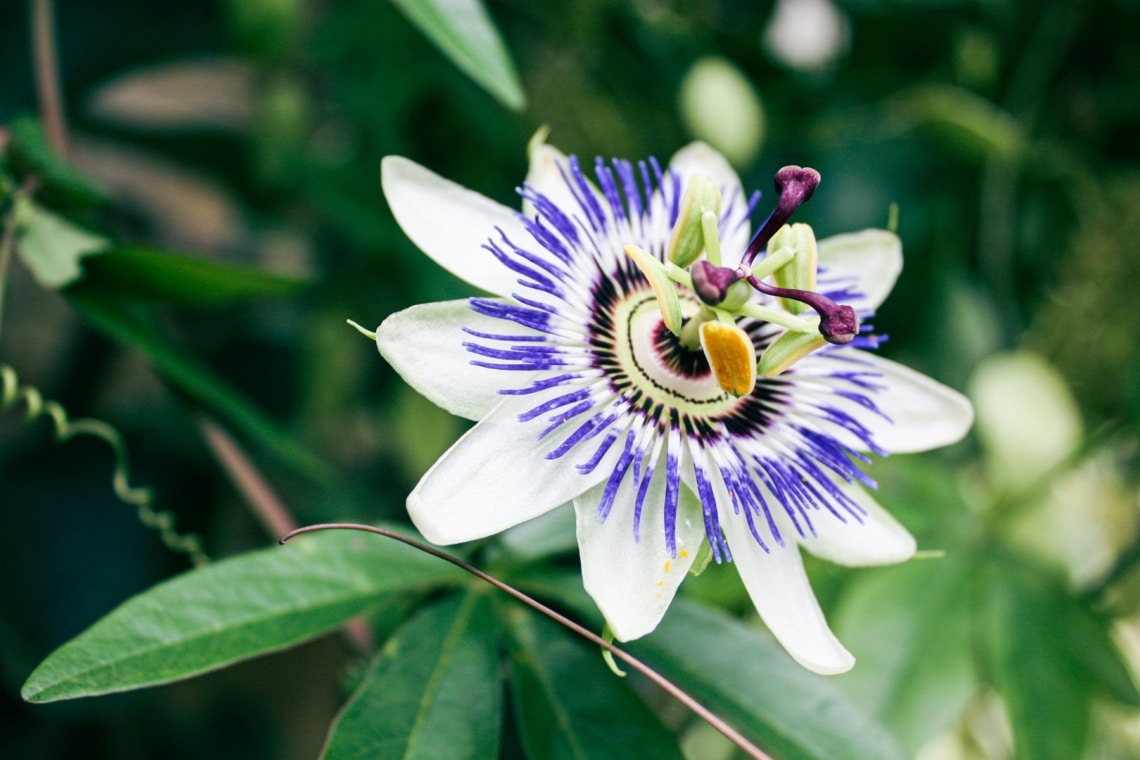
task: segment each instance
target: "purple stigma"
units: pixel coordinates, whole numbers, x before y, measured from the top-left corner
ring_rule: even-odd
[[[748,275],[748,282],[757,290],[768,295],[802,302],[813,308],[820,316],[819,333],[831,344],[846,344],[851,342],[859,332],[859,321],[853,307],[843,304],[837,304],[819,293],[802,290],[781,288],[766,284],[754,276]]]
[[[710,306],[716,307],[723,303],[727,297],[730,286],[742,278],[737,270],[725,267],[717,267],[706,260],[702,259],[693,264],[690,270],[693,283],[693,289],[702,302]]]
[[[798,207],[810,199],[821,180],[820,174],[815,169],[796,166],[785,166],[777,172],[774,179],[774,186],[779,195],[777,206],[759,229],[751,241],[742,258],[742,263],[749,267],[761,250],[763,250],[772,237],[787,221]]]

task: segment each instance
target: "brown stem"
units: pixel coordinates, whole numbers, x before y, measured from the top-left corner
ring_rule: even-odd
[[[208,447],[254,515],[269,535],[276,537],[285,534],[292,535],[297,529],[296,521],[287,507],[234,438],[219,424],[210,417],[203,415],[198,418],[199,429]],[[373,633],[363,618],[354,618],[344,625],[344,634],[360,653],[372,651],[374,641]]]
[[[731,741],[754,760],[774,760],[732,727],[662,675],[638,659],[572,620],[548,607],[532,597],[456,557],[429,545],[389,530],[371,525],[351,523],[327,523],[301,527],[283,536],[279,542],[284,543],[298,535],[322,530],[345,529],[365,531],[397,540],[430,555],[450,563],[479,578],[567,628],[595,645],[605,649],[642,674],[680,702]]]
[[[41,117],[43,122],[48,141],[57,154],[64,158],[68,156],[69,148],[66,122],[63,108],[58,68],[53,7],[52,0],[32,0],[32,33],[35,77]]]

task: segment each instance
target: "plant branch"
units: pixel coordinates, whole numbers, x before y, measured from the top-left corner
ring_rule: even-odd
[[[199,429],[208,447],[258,521],[270,536],[292,535],[297,529],[297,523],[293,515],[234,438],[218,423],[208,416],[200,415],[198,419]],[[372,650],[374,641],[373,633],[363,618],[354,618],[344,625],[344,634],[358,651],[364,653]]]
[[[560,624],[599,647],[611,653],[642,674],[712,726],[754,760],[774,760],[732,727],[676,685],[648,665],[567,617],[548,607],[532,597],[460,559],[429,545],[389,530],[370,525],[350,523],[325,523],[298,528],[283,536],[279,541],[283,543],[301,534],[323,530],[338,529],[359,530],[394,539],[425,553],[450,563],[479,578]]]
[[[35,78],[41,116],[48,140],[57,154],[66,159],[69,152],[69,143],[59,77],[53,5],[52,0],[32,0],[32,29]]]

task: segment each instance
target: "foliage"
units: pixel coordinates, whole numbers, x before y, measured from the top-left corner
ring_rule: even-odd
[[[917,537],[924,556],[900,567],[853,571],[809,565],[826,614],[859,661],[852,673],[827,680],[796,667],[755,620],[733,571],[714,567],[690,581],[658,631],[628,648],[779,758],[1059,758],[1136,756],[1139,518],[1140,312],[1132,307],[1140,162],[1135,146],[1138,8],[1122,0],[987,3],[839,1],[830,56],[791,58],[769,36],[780,2],[595,3],[234,1],[153,8],[136,0],[96,3],[55,3],[68,144],[57,144],[37,98],[25,8],[0,27],[4,87],[0,92],[0,411],[0,504],[8,524],[0,541],[0,755],[10,757],[248,757],[489,757],[734,757],[732,748],[641,677],[616,678],[588,644],[445,564],[383,539],[347,533],[303,536],[281,549],[256,524],[271,504],[287,504],[301,523],[348,518],[399,524],[408,490],[462,427],[409,391],[343,320],[372,324],[408,304],[462,297],[464,288],[421,257],[393,223],[379,189],[380,157],[399,153],[512,206],[530,134],[548,124],[553,144],[580,155],[666,156],[693,137],[723,142],[747,185],[767,191],[772,170],[789,163],[818,167],[824,183],[802,213],[823,235],[885,224],[894,203],[907,267],[875,325],[892,336],[883,351],[969,393],[978,408],[978,435],[948,453],[876,462],[879,498]],[[563,511],[463,550],[466,559],[601,630],[574,563],[573,526]],[[172,546],[193,533],[217,560],[192,569],[142,524]],[[366,622],[375,642],[325,636],[353,619]],[[66,432],[68,423],[111,441],[115,459]],[[244,448],[225,452],[202,431],[222,424]],[[129,498],[136,478],[148,484],[146,510]],[[144,688],[148,691],[58,705],[39,704]],[[62,446],[35,419],[50,417]],[[784,28],[776,39],[812,44]]]

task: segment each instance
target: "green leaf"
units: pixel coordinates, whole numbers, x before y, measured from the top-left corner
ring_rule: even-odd
[[[971,595],[969,565],[958,556],[938,560],[916,561],[893,567],[864,571],[856,575],[846,588],[835,618],[837,635],[857,658],[855,669],[834,679],[851,696],[877,716],[892,732],[904,750],[912,755],[931,738],[955,723],[977,688],[973,664]]]
[[[40,196],[47,196],[67,204],[82,206],[100,205],[108,201],[105,193],[60,158],[49,145],[37,120],[26,115],[16,119],[11,126],[11,140],[5,158],[22,174],[29,174],[37,176]]]
[[[986,637],[994,681],[1005,702],[1013,730],[1017,757],[1047,760],[1080,757],[1087,742],[1093,699],[1104,693],[1137,705],[1137,690],[1122,659],[1109,637],[1106,621],[1068,593],[1059,581],[1046,571],[1009,558],[1000,557],[988,569]]]
[[[559,625],[512,605],[503,609],[516,646],[512,654],[511,681],[514,708],[526,754],[532,758],[590,760],[623,760],[633,757],[681,760],[682,755],[676,739],[623,680],[614,675],[604,663],[598,651],[590,649]]]
[[[507,107],[519,111],[525,104],[525,98],[515,69],[508,52],[481,0],[393,0],[396,7],[447,57],[462,71]]]
[[[282,431],[258,409],[199,362],[181,351],[159,332],[142,316],[130,310],[128,304],[98,292],[83,282],[68,289],[67,294],[71,302],[93,326],[113,339],[146,353],[169,382],[192,399],[217,413],[236,428],[257,441],[305,474],[319,482],[331,478],[331,467]]]
[[[217,306],[252,297],[283,297],[297,294],[307,284],[302,280],[244,267],[142,246],[122,246],[111,248],[98,257],[85,261],[86,282],[101,289],[111,289],[125,294],[195,306]]]
[[[780,760],[808,759],[819,760],[903,759],[903,754],[888,732],[846,696],[836,684],[797,665],[770,635],[718,611],[676,599],[658,630],[628,648],[723,718],[757,741]]]
[[[903,94],[893,105],[897,114],[907,121],[928,125],[946,134],[947,143],[953,147],[974,153],[979,157],[991,156],[1012,163],[1022,161],[1029,153],[1030,141],[1024,126],[1012,115],[995,104],[966,89],[949,85],[930,84],[917,86]]]
[[[22,260],[42,287],[50,289],[59,289],[79,280],[83,274],[79,262],[82,258],[103,252],[111,245],[108,240],[92,233],[45,209],[25,198],[19,201],[16,208],[17,240],[17,250]]]
[[[469,593],[454,596],[414,617],[388,640],[361,684],[335,722],[323,754],[324,760],[378,759],[425,760],[448,757],[493,760],[498,754],[502,702],[498,668],[494,618],[485,594]]]
[[[339,532],[300,537],[283,548],[274,547],[218,562],[183,574],[150,589],[129,600],[49,656],[31,675],[21,691],[25,701],[43,702],[99,695],[179,680],[261,654],[292,646],[338,627],[349,619],[378,605],[386,594],[414,590],[455,581],[460,571],[395,541],[384,541],[358,533]]]

